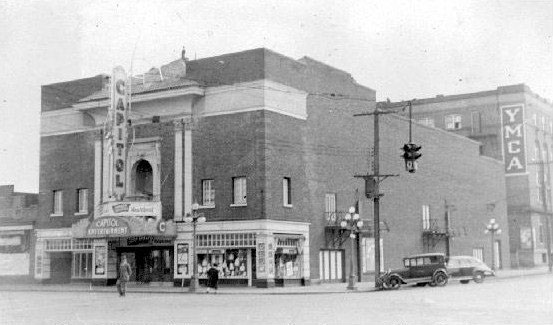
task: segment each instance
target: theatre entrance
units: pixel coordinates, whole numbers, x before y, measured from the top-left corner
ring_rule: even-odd
[[[142,247],[130,248],[126,247],[118,250],[118,266],[122,256],[126,256],[133,272],[130,279],[131,282],[143,283],[146,284],[160,282],[173,282],[173,246],[168,247]]]

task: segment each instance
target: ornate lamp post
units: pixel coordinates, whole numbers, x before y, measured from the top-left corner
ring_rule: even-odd
[[[495,246],[494,248],[495,242],[495,234],[499,235],[500,233],[501,235],[501,229],[499,228],[499,224],[497,223],[496,222],[495,218],[492,218],[486,227],[485,234],[491,233],[491,254],[492,262],[491,267],[494,272],[495,270]]]
[[[197,267],[196,254],[196,228],[198,223],[202,223],[206,221],[203,213],[198,213],[199,204],[195,202],[192,206],[192,213],[185,216],[184,222],[192,225],[193,232],[192,233],[192,263],[193,268],[189,290],[191,292],[195,292],[199,286],[198,271]]]
[[[355,213],[356,211],[355,207],[350,207],[348,213],[344,217],[340,224],[341,227],[345,229],[350,231],[351,250],[350,267],[350,271],[349,280],[347,288],[349,290],[356,290],[355,283],[354,261],[353,263],[354,255],[354,240],[361,227],[363,226],[363,222],[360,218],[359,214]]]

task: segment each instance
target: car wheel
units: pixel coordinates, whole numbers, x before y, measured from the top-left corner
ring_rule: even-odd
[[[473,277],[474,282],[477,283],[482,283],[484,281],[485,277],[485,275],[481,272],[476,272]]]
[[[439,272],[434,275],[433,283],[437,286],[444,286],[447,284],[448,280],[448,279],[447,275],[443,272]]]
[[[470,280],[460,280],[460,283],[463,284],[468,284]]]
[[[398,277],[394,276],[389,279],[388,284],[389,289],[399,289],[401,285],[401,281]]]

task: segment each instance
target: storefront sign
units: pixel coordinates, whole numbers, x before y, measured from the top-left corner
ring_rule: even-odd
[[[124,216],[128,217],[137,216],[151,216],[157,219],[161,218],[161,202],[107,202],[103,204],[102,216]]]
[[[168,238],[151,236],[138,236],[136,237],[131,237],[127,238],[126,243],[127,246],[151,246],[160,245],[165,246],[174,244],[172,238]]]
[[[525,137],[524,114],[524,108],[521,104],[514,106],[507,106],[501,107],[502,132],[504,160],[505,166],[505,172],[507,176],[522,174],[526,173],[526,154]]]
[[[180,243],[178,244],[177,245],[177,274],[188,274],[189,266],[189,247],[187,243]]]
[[[94,256],[95,256],[94,269],[95,275],[104,275],[106,271],[107,254],[107,250],[106,246],[97,246],[95,247]]]
[[[261,242],[258,242],[257,247],[257,268],[258,272],[263,273],[265,272],[266,264],[265,255],[266,257],[265,243]]]
[[[103,217],[95,220],[88,226],[87,231],[87,237],[110,237],[125,236],[130,234],[129,224],[124,220],[120,218],[114,217]]]
[[[110,109],[111,125],[111,140],[113,156],[113,195],[120,200],[123,198],[125,191],[125,173],[127,126],[127,106],[128,108],[126,89],[126,74],[124,70],[120,65],[114,68],[111,80],[112,87],[111,94],[111,105]]]

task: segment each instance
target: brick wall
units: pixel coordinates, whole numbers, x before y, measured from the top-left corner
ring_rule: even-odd
[[[199,120],[193,133],[193,201],[202,202],[202,189],[201,180],[206,179],[213,179],[215,188],[215,208],[203,210],[208,221],[233,220],[245,220],[265,218],[262,199],[265,182],[264,147],[265,132],[264,119],[264,112],[260,111],[207,117]],[[247,178],[247,207],[231,207],[233,200],[233,177],[243,177]]]
[[[95,131],[43,137],[40,144],[39,214],[37,228],[55,228],[68,227],[83,216],[75,217],[77,189],[82,188],[88,188],[88,212],[93,214],[94,208],[93,192],[94,186],[94,143]],[[53,210],[53,190],[63,190],[63,217],[49,217]]]

